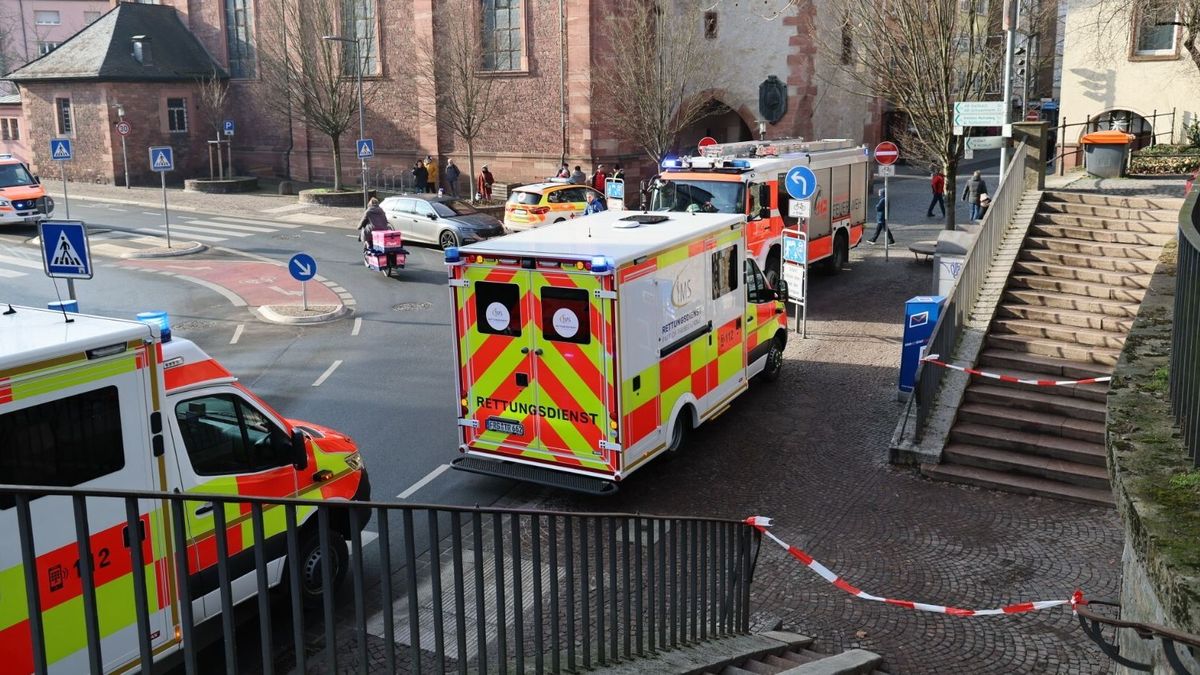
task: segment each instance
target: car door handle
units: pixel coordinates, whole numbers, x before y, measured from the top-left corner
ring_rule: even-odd
[[[538,348],[534,350],[534,355],[539,356],[543,355],[543,350],[542,348]]]
[[[521,353],[524,354],[529,354],[531,350],[527,347],[523,347],[522,349],[521,347]]]
[[[209,502],[197,508],[194,513],[197,517],[201,516],[206,515],[212,512],[214,508],[213,503]]]

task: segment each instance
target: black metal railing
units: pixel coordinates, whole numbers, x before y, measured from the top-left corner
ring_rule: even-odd
[[[926,353],[950,358],[953,354],[968,318],[972,314],[995,257],[1003,240],[1003,236],[1025,193],[1025,168],[1028,146],[1022,142],[1016,149],[1001,179],[997,192],[983,218],[977,235],[973,239],[961,272],[943,306],[938,321],[933,330]],[[918,365],[910,406],[915,404],[915,438],[921,439],[936,396],[949,370],[937,367],[928,367],[923,363]]]
[[[1185,446],[1194,466],[1200,468],[1200,208],[1198,204],[1200,190],[1194,189],[1185,201],[1179,215],[1177,271],[1169,378],[1169,396],[1173,415],[1181,429]]]
[[[1131,630],[1136,637],[1143,640],[1156,640],[1160,642],[1166,662],[1177,675],[1200,675],[1200,671],[1193,671],[1184,663],[1180,651],[1180,646],[1188,652],[1193,663],[1200,661],[1200,636],[1185,633],[1155,624],[1127,621],[1106,616],[1091,610],[1088,606],[1101,606],[1119,609],[1120,603],[1091,600],[1087,606],[1076,607],[1076,617],[1085,634],[1094,641],[1109,658],[1127,669],[1140,672],[1151,672],[1154,668],[1152,663],[1138,661],[1121,654],[1115,637],[1110,641],[1103,632],[1105,626],[1118,630],[1124,629]]]
[[[133,573],[131,596],[122,600],[135,610],[141,664],[173,650],[181,651],[184,668],[190,675],[217,657],[226,673],[261,666],[262,672],[351,671],[497,673],[557,672],[602,666],[749,630],[749,598],[760,535],[742,521],[686,517],[577,513],[364,502],[322,502],[230,496],[0,485],[0,501],[14,507],[22,564],[27,608],[35,673],[47,670],[47,625],[39,608],[46,608],[41,584],[49,570],[37,556],[49,547],[62,547],[64,516],[73,514],[73,527],[65,532],[76,560],[96,560],[91,543],[98,527],[124,526],[124,550],[107,552],[110,560],[137,570],[148,564],[168,579],[178,617],[165,633],[152,632],[150,607],[162,587],[148,588],[147,575]],[[95,673],[116,654],[104,654],[100,628],[107,611],[98,605],[93,566],[77,565],[85,621],[87,669]],[[198,541],[188,541],[193,513],[211,513],[214,531],[237,531],[236,537],[215,537],[216,583],[200,583],[207,570],[197,569]],[[249,582],[257,605],[258,634],[239,633],[234,604]],[[150,530],[162,539],[153,545],[128,546],[129,533]],[[220,609],[219,616],[195,617],[191,601],[201,597]],[[255,592],[276,585],[291,610],[273,615],[271,593]],[[97,513],[113,515],[120,508],[118,524],[98,522]],[[221,642],[206,648],[202,636],[208,632]]]
[[[1086,117],[1084,122],[1068,124],[1065,116],[1060,119],[1058,126],[1053,127],[1055,134],[1056,152],[1051,162],[1057,164],[1059,176],[1064,175],[1067,167],[1067,157],[1071,158],[1073,167],[1082,165],[1083,147],[1078,141],[1084,134],[1106,130],[1115,122],[1121,122],[1120,116],[1109,115],[1104,116]],[[1169,112],[1158,112],[1156,108],[1149,117],[1141,117],[1130,111],[1125,111],[1124,127],[1137,137],[1135,143],[1140,143],[1134,148],[1156,145],[1165,139],[1167,143],[1173,144],[1175,139],[1176,108]],[[1158,118],[1170,119],[1165,131],[1159,131]],[[1067,129],[1071,129],[1075,139],[1071,147],[1067,147]],[[1148,133],[1137,133],[1144,128],[1147,122],[1153,130]],[[1141,129],[1134,131],[1134,123],[1141,119]]]

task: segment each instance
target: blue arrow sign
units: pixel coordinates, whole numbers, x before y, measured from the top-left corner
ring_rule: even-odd
[[[152,170],[157,172],[174,171],[173,148],[169,146],[155,146],[149,148],[150,162]]]
[[[45,271],[48,277],[90,279],[93,275],[85,223],[78,221],[47,221],[39,223],[39,233]]]
[[[806,166],[795,166],[787,172],[785,180],[787,193],[794,199],[800,200],[807,199],[813,195],[817,189],[817,178],[814,172]]]
[[[317,269],[317,265],[313,257],[305,253],[297,253],[289,260],[288,269],[293,279],[303,282],[310,280],[316,275]]]
[[[50,142],[50,155],[52,160],[59,161],[64,161],[73,159],[73,151],[71,139],[52,139]]]
[[[357,153],[357,157],[360,159],[368,159],[374,157],[374,147],[372,139],[360,139],[356,141]]]
[[[223,131],[225,135],[230,136],[235,135],[235,121],[231,119],[225,119],[223,125]]]

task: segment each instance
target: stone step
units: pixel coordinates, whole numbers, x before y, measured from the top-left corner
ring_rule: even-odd
[[[1006,304],[1021,305],[1069,310],[1121,319],[1132,319],[1136,317],[1140,304],[1136,302],[1124,302],[1088,297],[1072,294],[1020,288],[1008,288],[1000,300]]]
[[[1108,382],[1098,382],[1089,384],[1073,385],[1056,385],[1053,390],[1057,395],[1090,402],[1104,404],[1107,398]],[[1086,379],[1079,377],[1066,377],[1049,373],[1034,372],[1002,367],[998,367],[994,364],[983,364],[982,359],[978,369],[987,372],[1001,374],[1027,380],[1051,380],[1060,381]],[[1033,385],[1010,382],[979,376],[972,379],[972,386],[983,385],[1027,394],[1033,389]],[[1013,355],[1022,356],[1013,351]]]
[[[1161,246],[1172,239],[1174,235],[1140,232],[1116,231],[1077,226],[1041,223],[1036,222],[1029,228],[1029,233],[1036,237],[1050,237],[1091,242]]]
[[[1163,196],[1142,197],[1102,194],[1091,192],[1049,191],[1043,194],[1043,202],[1058,202],[1139,209],[1155,209],[1173,211],[1177,213],[1183,204],[1183,199]]]
[[[1027,476],[977,467],[958,464],[921,464],[921,470],[923,474],[933,479],[1016,493],[1054,498],[1110,507],[1115,505],[1111,490],[1086,487],[1033,476]]]
[[[1114,257],[1027,247],[1020,252],[1019,261],[1025,261],[1077,268],[1148,275],[1153,273],[1158,262],[1151,260],[1132,259],[1125,257]]]
[[[1154,221],[1171,223],[1174,228],[1178,226],[1178,210],[1171,210],[1151,208],[1135,208],[1056,201],[1044,201],[1041,205],[1041,210],[1051,212],[1076,215],[1138,221]]]
[[[1014,274],[1009,278],[1008,289],[1027,289],[1092,298],[1117,301],[1126,304],[1131,303],[1140,304],[1146,289],[1110,285],[1098,283],[1031,275]]]
[[[1091,362],[1108,366],[1115,366],[1121,350],[1094,346],[1073,344],[1056,340],[1013,334],[1003,334],[989,333],[985,340],[988,347],[1013,351],[1022,351],[1033,354],[1083,362]]]
[[[1124,346],[1125,338],[1123,334],[1064,325],[1017,319],[995,319],[989,329],[991,335],[1018,335],[1046,339],[1078,346],[1106,348],[1119,352]]]
[[[1034,218],[1034,223],[1114,231],[1148,233],[1172,236],[1177,232],[1177,224],[1168,222],[1131,220],[1060,213],[1049,211],[1039,211]]]
[[[1071,484],[1104,490],[1111,488],[1106,467],[1075,463],[1053,458],[1033,456],[1006,450],[965,444],[951,443],[943,451],[943,463],[964,465],[1024,475],[1030,475]]]
[[[1103,443],[1095,443],[1075,438],[1002,427],[997,427],[971,422],[957,421],[951,429],[950,438],[955,442],[1014,451],[1037,456],[1051,457],[1073,462],[1098,466],[1106,466],[1106,456]]]
[[[1102,399],[1098,401],[1075,396],[1070,390],[1075,386],[1049,386],[1043,387],[1013,383],[1004,383],[997,380],[976,379],[967,387],[964,398],[968,402],[1056,414],[1072,418],[1103,423],[1106,418],[1106,402]],[[1027,379],[1049,379],[1047,378],[1023,378]],[[1012,386],[1001,386],[1007,384]]]
[[[1133,260],[1147,260],[1156,262],[1161,252],[1161,247],[1157,245],[1122,244],[1084,241],[1051,237],[1029,236],[1024,243],[1024,250],[1040,249],[1072,253],[1076,253],[1113,258],[1125,258]]]
[[[1151,278],[1151,274],[1134,274],[1041,262],[1036,261],[1018,260],[1013,264],[1013,273],[1042,276],[1110,285],[1143,289],[1148,287]]]
[[[1077,419],[1050,412],[1043,412],[986,403],[963,403],[958,409],[958,421],[969,424],[980,424],[1001,429],[1014,429],[1035,434],[1044,434],[1066,438],[1073,438],[1091,443],[1104,444],[1104,422]]]
[[[1043,307],[1024,304],[1002,304],[997,311],[996,318],[1007,318],[1096,330],[1124,334],[1128,333],[1134,320],[1132,317],[1123,318],[1111,317],[1101,314],[1056,308]]]
[[[1090,361],[1083,362],[1024,352],[988,347],[981,352],[979,360],[979,369],[1017,375],[1017,373],[1033,373],[1040,379],[1065,379],[1076,380],[1111,375],[1113,369],[1111,365],[1098,364]],[[1080,385],[1088,387],[1103,387],[1105,396],[1109,385],[1103,383],[1091,385]]]

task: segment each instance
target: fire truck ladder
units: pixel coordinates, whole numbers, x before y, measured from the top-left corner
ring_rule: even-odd
[[[849,139],[830,139],[806,141],[802,138],[792,138],[767,141],[749,141],[709,145],[699,149],[700,156],[711,158],[746,158],[780,156],[801,153],[809,153],[858,147],[857,141]]]

